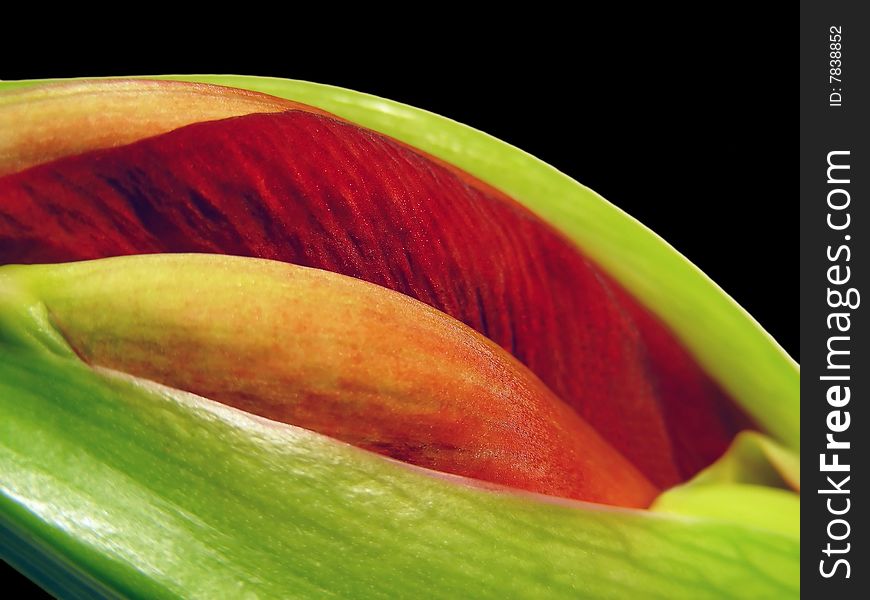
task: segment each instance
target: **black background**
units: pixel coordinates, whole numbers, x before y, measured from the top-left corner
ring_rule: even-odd
[[[797,148],[796,14],[791,22],[780,14],[761,14],[754,12],[722,14],[712,9],[704,15],[633,13],[634,25],[612,17],[552,30],[555,17],[542,27],[530,21],[515,29],[490,30],[485,40],[477,28],[428,34],[385,35],[369,30],[342,46],[333,38],[301,41],[289,35],[267,44],[268,35],[170,52],[152,47],[134,57],[118,49],[118,38],[90,52],[77,48],[59,53],[43,64],[0,63],[0,79],[171,73],[232,73],[296,78],[347,87],[422,107],[483,130],[532,153],[603,195],[664,237],[745,307],[795,358],[799,360],[799,266],[798,207],[793,164]],[[160,41],[178,32],[159,32]]]

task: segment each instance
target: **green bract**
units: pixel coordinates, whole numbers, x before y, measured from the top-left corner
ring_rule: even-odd
[[[92,369],[79,360],[54,328],[24,267],[0,268],[0,555],[49,590],[64,597],[102,596],[211,598],[282,597],[584,597],[629,598],[785,597],[799,594],[798,496],[782,488],[800,475],[794,451],[799,448],[799,377],[797,366],[739,306],[660,238],[591,191],[538,160],[487,135],[430,113],[364,94],[303,82],[243,77],[169,77],[252,89],[314,105],[399,139],[450,162],[510,194],[563,231],[670,326],[704,366],[782,446],[760,435],[748,442],[742,435],[724,459],[686,485],[663,494],[652,511],[621,510],[530,495],[486,490],[379,457],[310,431],[257,418],[199,397],[117,373]],[[34,83],[0,83],[0,90]]]

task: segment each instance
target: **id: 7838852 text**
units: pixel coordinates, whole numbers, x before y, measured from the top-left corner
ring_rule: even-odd
[[[842,106],[843,98],[843,43],[842,26],[837,26],[833,25],[829,27],[829,83],[831,87],[831,91],[829,95],[829,107],[838,107]]]

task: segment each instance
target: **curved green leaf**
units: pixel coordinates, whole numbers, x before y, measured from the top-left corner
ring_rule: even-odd
[[[652,509],[661,513],[707,517],[733,523],[737,522],[757,528],[787,535],[795,539],[799,538],[800,508],[800,499],[796,494],[779,489],[760,485],[727,483],[714,483],[700,486],[680,486],[660,495]]]
[[[799,542],[795,537],[713,519],[690,519],[482,489],[453,478],[402,465],[305,430],[260,419],[206,399],[112,372],[93,370],[60,345],[42,304],[7,278],[0,280],[0,466],[0,515],[4,556],[12,556],[16,566],[51,590],[88,595],[117,594],[130,597],[390,597],[561,597],[651,598],[784,597],[797,595]]]

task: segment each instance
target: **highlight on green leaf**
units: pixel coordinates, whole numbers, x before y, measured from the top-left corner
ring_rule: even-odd
[[[799,377],[797,366],[743,310],[660,238],[583,186],[515,148],[447,119],[371,96],[310,83],[245,77],[182,78],[0,83],[0,266],[0,409],[3,425],[0,489],[3,558],[53,593],[170,597],[407,596],[436,593],[452,597],[677,597],[797,595],[799,583]]]

